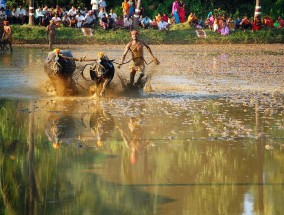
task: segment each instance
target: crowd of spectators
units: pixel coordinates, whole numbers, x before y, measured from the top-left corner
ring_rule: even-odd
[[[99,26],[105,30],[109,29],[122,28],[131,29],[133,25],[133,19],[135,10],[136,0],[123,0],[121,7],[123,16],[118,16],[110,7],[109,11],[105,0],[90,0],[90,8],[83,8],[72,6],[68,8],[57,5],[54,7],[45,6],[36,8],[34,18],[36,25],[44,26],[48,26],[51,20],[55,23],[57,27],[75,27],[79,28],[84,27],[93,28],[91,27]],[[151,18],[145,14],[143,8],[141,7],[140,16],[137,23],[140,28],[150,28],[167,31],[169,30],[170,26],[180,23],[188,23],[191,27],[202,28],[208,28],[223,35],[227,35],[232,31],[236,29],[249,30],[259,30],[261,26],[266,26],[280,28],[284,28],[284,20],[280,17],[274,21],[268,16],[263,17],[262,22],[258,16],[251,20],[246,17],[234,19],[227,17],[214,14],[210,12],[204,21],[203,18],[197,18],[193,12],[190,12],[186,19],[185,3],[181,0],[173,0],[172,9],[169,15],[165,14],[159,14]],[[10,9],[9,7],[0,9],[0,20],[7,20],[12,24],[28,24],[28,11],[20,5],[16,8]]]

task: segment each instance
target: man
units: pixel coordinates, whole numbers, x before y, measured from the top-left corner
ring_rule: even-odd
[[[21,4],[18,9],[17,7],[17,10],[16,11],[19,19],[19,23],[21,24],[25,24],[26,20],[26,11],[22,6]]]
[[[95,18],[98,18],[99,8],[99,0],[91,0],[92,10],[93,11],[95,16],[97,17]]]
[[[141,23],[142,28],[143,28],[147,29],[150,25],[150,24],[152,21],[148,16],[144,16],[146,17],[142,18]]]
[[[56,28],[53,20],[50,20],[50,24],[46,27],[46,31],[47,39],[49,44],[49,48],[51,51],[52,47],[52,46],[55,40],[56,34],[56,30],[55,30]]]
[[[117,14],[112,10],[114,9],[110,9],[110,11],[109,16],[110,14],[112,19],[113,18],[116,23],[117,19]]]
[[[168,23],[166,22],[162,19],[158,24],[158,29],[164,31],[168,31],[169,30],[168,27]]]
[[[4,24],[3,31],[3,35],[0,35],[0,43],[4,46],[2,47],[7,49],[6,43],[7,44],[8,44],[10,48],[10,52],[13,52],[12,45],[12,30],[10,24],[9,26],[9,21],[6,20],[2,23]]]
[[[91,10],[86,14],[85,19],[85,21],[83,25],[83,27],[91,28],[92,25],[95,25],[96,17],[94,14],[95,13]]]
[[[130,51],[132,55],[132,64],[130,68],[130,80],[129,87],[133,86],[136,72],[140,73],[139,74],[139,77],[136,83],[135,82],[135,86],[139,86],[141,82],[141,80],[144,75],[145,65],[143,52],[143,48],[146,47],[146,48],[152,57],[157,66],[159,63],[158,59],[154,56],[151,49],[148,45],[144,40],[139,39],[139,32],[136,30],[132,30],[130,33],[132,40],[132,41],[127,44],[124,52],[122,57],[121,64],[120,62],[118,69],[122,65],[124,60],[125,60],[127,53]]]

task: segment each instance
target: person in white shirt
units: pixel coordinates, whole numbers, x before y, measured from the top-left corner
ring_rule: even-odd
[[[124,28],[127,28],[131,30],[132,28],[132,24],[133,22],[131,17],[130,16],[126,16],[128,17],[124,18]]]
[[[97,18],[98,18],[99,8],[99,0],[91,0],[92,9],[94,13],[94,14],[96,17]]]
[[[17,9],[17,12],[20,24],[24,24],[26,21],[26,13],[27,15],[26,11],[22,6],[21,4]]]
[[[98,15],[98,19],[101,19],[103,15],[104,14],[107,18],[108,15],[105,10],[104,8],[100,8],[100,11]]]
[[[45,5],[42,10],[44,16],[46,16],[46,15],[49,11],[49,9],[47,5]]]
[[[70,18],[66,13],[62,18],[62,22],[64,27],[66,27],[70,26]]]
[[[100,4],[100,8],[102,8],[106,9],[107,5],[105,0],[100,0],[99,3]]]
[[[166,22],[162,19],[161,20],[158,24],[158,29],[160,30],[167,31],[168,29],[168,23]]]
[[[43,17],[44,17],[44,15],[43,11],[41,7],[40,7],[36,9],[35,14],[35,20],[38,25],[41,25]]]
[[[73,5],[69,11],[68,12],[68,16],[69,14],[70,18],[75,17],[77,15],[77,11],[75,7]]]
[[[52,19],[54,22],[56,26],[56,27],[60,27],[61,21],[62,21],[60,17],[57,17],[59,16],[55,13],[54,17],[52,17]]]
[[[85,21],[82,27],[85,27],[90,28],[94,23],[95,25],[96,18],[93,11],[91,10],[86,14],[85,19]]]
[[[77,27],[80,28],[81,28],[83,23],[85,19],[85,17],[79,12],[76,16],[75,18],[77,22]]]
[[[110,13],[107,15],[111,15],[111,19],[112,17],[116,23],[117,19],[117,14],[112,10],[114,9],[110,9]]]

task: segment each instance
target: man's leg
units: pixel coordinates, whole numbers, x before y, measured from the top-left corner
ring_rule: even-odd
[[[136,71],[132,69],[130,73],[130,81],[129,85],[132,86],[133,86],[134,82],[134,78],[135,78]]]
[[[139,86],[141,83],[142,78],[144,77],[144,73],[140,73],[140,74],[138,78],[136,84],[135,82],[135,86]]]

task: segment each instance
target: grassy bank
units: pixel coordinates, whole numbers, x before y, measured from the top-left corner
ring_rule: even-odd
[[[191,27],[184,23],[184,24],[173,25],[169,32],[164,32],[151,29],[143,29],[139,30],[142,38],[143,38],[148,42],[152,44],[261,44],[284,43],[284,29],[279,29],[263,28],[259,31],[253,32],[249,31],[245,32],[241,30],[237,30],[226,36],[222,36],[215,32],[209,30],[205,30],[207,37],[205,38],[198,38],[196,35],[195,28]],[[98,27],[94,29],[94,36],[84,36],[81,30],[77,28],[62,27],[56,31],[57,35],[57,43],[62,44],[105,44],[109,43],[114,44],[123,44],[129,41],[129,31],[125,30],[105,31]],[[32,27],[27,25],[19,26],[21,25],[12,25],[14,44],[46,44],[46,37],[45,28],[36,26]]]

